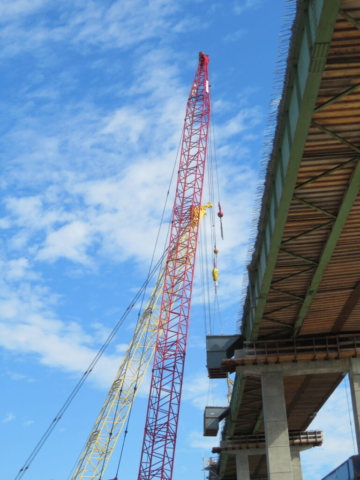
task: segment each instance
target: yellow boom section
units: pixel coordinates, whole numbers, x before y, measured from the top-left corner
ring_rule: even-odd
[[[159,299],[161,295],[164,282],[165,266],[163,265],[160,270],[158,277],[144,311],[137,324],[132,340],[129,345],[106,399],[98,416],[89,437],[71,477],[71,480],[99,479],[105,470],[128,415],[132,404],[143,379],[154,351],[157,335],[160,308]],[[199,222],[206,213],[206,209],[213,206],[209,203],[204,206],[198,207],[193,211],[192,222]],[[181,238],[181,243],[186,240],[187,230]]]

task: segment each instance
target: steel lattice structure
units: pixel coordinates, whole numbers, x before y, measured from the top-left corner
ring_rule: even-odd
[[[71,477],[72,480],[95,479],[101,478],[101,473],[104,472],[129,413],[131,406],[143,379],[153,354],[156,338],[160,305],[159,300],[162,290],[165,269],[164,265],[160,270],[158,277],[144,311],[138,321],[134,334],[100,412],[97,418]]]
[[[209,57],[201,52],[199,56],[199,62],[187,104],[176,193],[173,211],[169,246],[165,269],[165,274],[151,383],[139,475],[139,480],[162,479],[171,479],[173,469],[186,349],[199,226],[197,219],[200,214],[207,149],[210,114],[210,100],[208,74]],[[188,235],[183,238],[183,231],[189,231]]]
[[[160,299],[164,282],[165,264],[162,264],[155,284],[143,313],[138,320],[132,340],[129,345],[112,385],[72,474],[71,480],[92,480],[101,478],[103,472],[104,473],[128,416],[132,405],[153,355],[157,336],[160,308]],[[209,203],[194,210],[193,223],[199,223],[206,213],[206,209],[213,206]],[[190,230],[188,226],[181,238],[181,242],[186,242]]]

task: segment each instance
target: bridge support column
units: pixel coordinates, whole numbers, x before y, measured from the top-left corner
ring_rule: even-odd
[[[293,476],[293,480],[303,480],[301,462],[300,454],[300,450],[295,448],[291,448],[291,459]]]
[[[249,457],[248,453],[245,452],[247,451],[240,451],[236,453],[236,464],[237,480],[250,480]]]
[[[270,372],[261,372],[262,396],[263,400],[265,433],[268,476],[269,480],[293,480],[292,464],[289,441],[289,435],[284,394],[283,377],[281,372]]]
[[[355,427],[357,442],[358,453],[360,454],[360,358],[350,358],[350,371],[349,373],[351,390],[353,410],[354,414],[354,419]]]

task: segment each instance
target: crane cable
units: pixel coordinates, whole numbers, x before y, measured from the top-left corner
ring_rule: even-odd
[[[113,420],[111,429],[109,433],[109,439],[106,446],[106,450],[104,460],[100,473],[99,480],[102,480],[102,475],[103,475],[106,462],[106,458],[107,458],[110,441],[113,431],[117,413],[119,407],[121,395],[122,393],[122,387],[119,392],[118,399]]]
[[[151,260],[149,270],[150,273],[153,262],[160,234],[160,231],[163,221],[167,204],[174,175],[176,166],[178,162],[179,154],[183,138],[183,134],[181,134],[179,142],[171,176],[164,206],[156,239]],[[124,448],[127,436],[130,420],[139,378],[139,369],[137,373],[137,378],[134,387],[134,394],[131,403],[126,426],[125,428],[123,442],[120,454],[115,478],[117,478],[119,471],[121,463]],[[145,296],[145,290],[144,290],[141,301],[138,314],[139,319],[143,308],[143,304]],[[168,229],[165,241],[165,245],[167,245],[169,236],[171,223],[169,223]],[[145,345],[149,332],[147,330],[145,337]],[[144,350],[141,355],[141,361],[144,354]],[[121,398],[119,396],[118,405]]]
[[[82,376],[48,427],[14,479],[15,480],[20,480],[28,469],[33,461],[56,426],[59,422],[81,388],[111,342],[122,325],[144,290],[146,289],[150,281],[158,269],[159,269],[167,255],[167,251],[165,251],[148,276],[139,290],[134,297],[132,301],[123,314],[100,349],[97,353],[87,369]]]
[[[121,450],[118,463],[117,468],[115,479],[117,479],[119,472],[120,467],[122,459],[124,448],[128,432],[131,415],[133,406],[133,400],[130,407],[130,409],[129,414],[127,419],[127,423],[125,429],[122,447]],[[137,385],[135,385],[134,388],[134,399],[136,393]]]
[[[208,179],[210,200],[215,206],[215,196],[214,191],[216,182],[216,187],[218,198],[219,213],[217,215],[220,220],[220,230],[222,239],[224,239],[222,221],[223,213],[221,210],[221,204],[219,180],[216,151],[215,130],[213,122],[211,122],[210,129],[209,167],[208,172]],[[215,211],[211,211],[211,238],[213,246],[214,246],[212,260],[213,258],[213,266],[212,273],[214,284],[214,291],[213,312],[212,317],[215,322],[216,313],[218,313],[221,332],[223,335],[223,326],[218,293],[218,282],[219,272],[217,266],[217,255],[219,251],[217,248],[215,218]]]
[[[148,275],[150,274],[154,260],[155,255],[165,214],[165,213],[176,166],[178,162],[180,148],[182,143],[183,135],[181,135],[180,138],[169,184],[164,205],[156,238],[150,263]],[[117,478],[121,462],[123,452],[127,436],[132,409],[136,393],[140,370],[137,371],[137,376],[134,387],[134,393],[131,401],[130,408],[124,434],[123,442],[121,450],[115,478]],[[104,472],[106,461],[109,451],[109,447],[116,419],[116,416],[120,402],[122,390],[122,388],[119,393],[115,413],[107,442],[105,454],[99,480],[102,480],[102,476]],[[138,320],[140,319],[146,292],[144,288],[142,295],[138,313]],[[167,246],[171,223],[169,222],[165,243]],[[145,335],[145,340],[144,344],[146,344],[149,331],[147,331]],[[141,356],[140,363],[141,363],[144,353],[143,349]]]
[[[13,480],[20,480],[24,475],[42,448],[48,438],[68,408],[94,368],[120,328],[137,301],[141,296],[141,310],[143,304],[144,298],[148,285],[156,272],[161,266],[167,255],[167,248],[164,252],[153,269],[152,267],[162,225],[169,196],[182,139],[181,136],[177,151],[164,205],[159,227],[153,252],[147,277],[143,284],[124,313],[120,318],[112,331],[81,378],[76,385],[43,435],[40,439],[16,476]],[[170,225],[166,237],[168,237],[170,229]]]
[[[217,186],[218,200],[218,210],[219,208],[218,216],[220,220],[220,225],[221,235],[222,239],[224,239],[223,230],[222,218],[224,215],[221,208],[220,188],[219,183],[218,166],[217,162],[215,133],[214,124],[210,125],[210,133],[212,133],[213,148],[214,154],[215,167],[216,179]],[[210,99],[211,105],[211,109],[213,108],[212,99]]]
[[[351,434],[352,438],[352,442],[354,451],[354,454],[356,454],[356,449],[354,435],[354,430],[351,418],[352,417],[351,413],[349,400],[348,389],[350,390],[349,379],[349,374],[347,374],[345,378],[344,386],[345,388],[347,403],[349,419]]]

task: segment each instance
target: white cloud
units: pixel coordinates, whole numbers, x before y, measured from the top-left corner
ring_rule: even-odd
[[[246,11],[256,9],[262,6],[264,2],[264,0],[244,0],[240,2],[235,2],[234,7],[233,9],[235,14],[241,14]]]
[[[239,135],[245,131],[250,129],[259,124],[262,120],[262,113],[259,107],[254,107],[250,108],[245,108],[239,111],[237,115],[231,118],[221,125],[218,125],[216,129],[216,137],[220,142],[224,142],[229,139],[235,135]]]
[[[0,7],[0,18],[2,22],[9,21],[10,19],[22,17],[32,14],[37,11],[47,3],[46,0],[2,0]]]
[[[222,395],[218,390],[218,386],[215,382],[204,375],[204,371],[202,371],[197,374],[193,374],[184,378],[184,383],[183,387],[182,400],[190,402],[195,407],[204,412],[205,406],[227,406],[228,402],[226,394],[223,391]]]
[[[87,247],[91,245],[92,241],[92,238],[89,225],[81,221],[74,221],[64,226],[59,229],[48,234],[43,246],[39,251],[36,257],[39,260],[46,260],[52,262],[60,258],[64,258],[87,265],[88,265],[92,262],[85,252]]]
[[[25,428],[29,427],[35,423],[35,421],[33,420],[28,420],[27,422],[26,420],[23,424],[23,427],[27,427]]]
[[[151,257],[181,131],[188,88],[183,86],[179,60],[171,49],[163,47],[139,50],[135,63],[126,66],[132,79],[116,93],[122,97],[116,105],[104,110],[87,98],[60,105],[56,92],[60,85],[70,86],[74,80],[68,71],[68,78],[61,77],[62,84],[52,85],[54,92],[44,91],[40,73],[31,78],[33,90],[23,90],[24,101],[17,111],[17,121],[6,137],[10,149],[4,217],[1,224],[8,229],[8,242],[5,246],[11,255],[6,282],[0,302],[0,320],[1,346],[15,353],[34,355],[42,364],[77,374],[85,371],[96,351],[96,340],[103,339],[106,333],[101,322],[85,332],[78,323],[64,321],[57,312],[61,299],[42,283],[38,270],[45,264],[64,260],[75,268],[94,270],[103,263],[120,264],[130,259],[144,271]],[[79,0],[74,3],[71,20],[64,13],[56,29],[47,24],[27,26],[25,48],[44,47],[50,42],[64,40],[76,48],[94,43],[100,46],[125,47],[155,37],[172,28],[184,28],[186,17],[179,23],[172,16],[183,6],[169,0],[157,0],[145,4],[142,0],[113,2],[111,9],[102,4]],[[249,132],[262,119],[258,107],[248,107],[230,115],[234,106],[223,101],[219,108],[227,108],[228,120],[215,126],[222,181],[225,241],[220,243],[219,265],[220,273],[219,295],[223,304],[237,303],[241,279],[239,272],[245,255],[255,179],[252,169],[229,166],[235,157],[240,164],[249,152],[240,146],[242,134]],[[25,3],[23,14],[13,12],[13,20],[9,19],[7,49],[25,45],[25,34],[20,20],[31,14],[29,5]],[[101,386],[112,381],[120,357],[107,356],[94,374]],[[45,94],[46,108],[40,108],[33,116],[33,102],[37,93]],[[196,399],[188,390],[188,400],[202,408],[205,399]],[[158,245],[162,252],[167,228],[166,224]],[[165,217],[169,218],[172,202],[170,198]],[[120,343],[117,354],[121,354],[124,346]],[[122,66],[110,74],[120,74]],[[36,2],[37,8],[42,8],[42,2]]]
[[[83,0],[70,1],[66,0],[60,4],[46,2],[45,0],[17,0],[13,1],[7,0],[0,5],[1,18],[5,25],[0,35],[0,41],[3,45],[2,55],[11,56],[30,50],[39,55],[48,56],[49,47],[60,42],[70,48],[80,49],[83,53],[93,46],[97,46],[101,48],[120,48],[127,49],[143,42],[158,38],[163,39],[165,30],[168,36],[174,36],[181,32],[203,28],[205,23],[184,13],[182,3],[178,1],[168,0],[155,0],[148,2],[141,0],[116,0],[109,6],[102,2],[90,2]],[[52,12],[55,22],[49,17],[46,22],[37,21],[32,15],[43,7]],[[182,11],[182,16],[176,15]]]
[[[125,353],[127,351],[129,344],[128,344],[121,343],[116,345],[116,351],[119,353]]]
[[[48,288],[23,282],[18,285],[9,285],[3,282],[1,286],[0,307],[0,346],[18,355],[35,355],[43,365],[59,369],[79,375],[85,371],[97,353],[97,339],[86,333],[77,322],[65,322],[58,319],[53,310],[58,301],[58,297],[50,292]],[[104,355],[92,373],[91,378],[99,386],[109,388],[121,359],[119,355]]]
[[[0,421],[3,423],[7,423],[12,421],[16,418],[14,414],[10,412],[11,413],[9,413]]]
[[[229,34],[224,37],[224,43],[228,43],[235,42],[245,35],[247,32],[247,30],[243,29],[239,29],[234,32]]]
[[[347,381],[343,382],[334,392],[317,415],[309,428],[312,430],[324,430],[324,442],[322,447],[317,447],[302,453],[302,461],[304,478],[321,478],[345,461],[352,455],[357,453],[353,446],[352,435],[349,417],[348,401],[350,409],[350,416],[353,425],[353,416],[350,391],[348,391],[348,400],[346,395]]]
[[[202,433],[197,431],[190,431],[189,435],[188,436],[188,442],[190,447],[193,448],[199,449],[210,450],[214,447],[218,446],[219,444],[219,438],[217,437],[204,437]]]
[[[26,375],[21,374],[14,372],[6,372],[6,373],[10,378],[11,380],[18,381],[27,381],[25,382],[30,383],[34,382],[34,379],[30,378]]]

